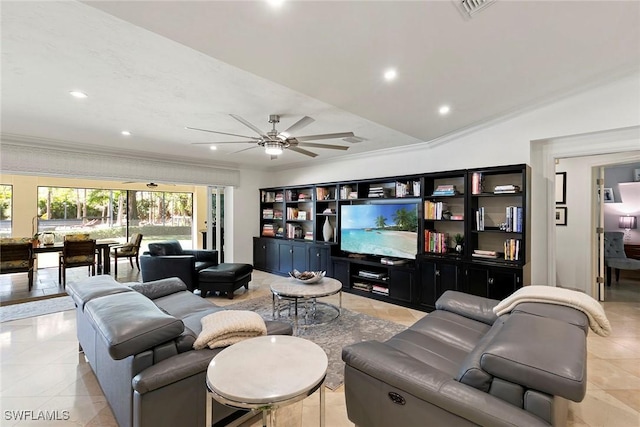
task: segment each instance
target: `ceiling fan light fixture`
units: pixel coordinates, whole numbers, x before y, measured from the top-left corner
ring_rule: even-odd
[[[283,151],[282,144],[278,142],[265,142],[264,146],[265,148],[265,153],[271,155],[278,155],[282,154]]]

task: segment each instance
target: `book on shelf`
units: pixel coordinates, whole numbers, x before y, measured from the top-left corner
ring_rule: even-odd
[[[419,197],[420,195],[420,181],[415,181],[401,182],[397,181],[396,184],[396,192],[395,196],[398,197],[410,197],[408,196]]]
[[[475,249],[474,252],[475,253],[483,255],[487,255],[496,256],[498,252],[490,250],[485,250]]]
[[[485,227],[485,209],[484,207],[480,207],[475,213],[476,217],[476,231],[484,231]]]
[[[521,241],[520,239],[507,239],[504,243],[504,259],[511,261],[517,261],[519,260]]]
[[[373,286],[371,284],[360,282],[354,282],[353,284],[353,288],[356,289],[367,292],[371,292]]]
[[[444,233],[440,233],[435,231],[429,230],[425,230],[425,252],[438,253],[446,253],[448,250],[447,242],[448,240],[448,234]]]
[[[272,224],[264,224],[262,230],[262,236],[271,237],[275,237],[276,234],[274,225]]]
[[[520,191],[520,187],[516,185],[508,184],[510,185],[501,185],[495,186],[494,190],[494,194],[504,194],[519,193]]]
[[[274,213],[273,209],[270,209],[266,208],[262,210],[262,218],[265,219],[273,219],[274,217]]]
[[[298,210],[297,219],[300,220],[307,220],[307,212],[305,211],[300,210],[299,212]]]
[[[451,215],[450,220],[464,220],[464,215]]]
[[[515,232],[519,233],[523,231],[522,216],[523,211],[521,207],[515,206],[507,206],[505,209],[505,218],[504,231],[511,232]]]
[[[447,184],[443,185],[438,185],[434,191],[433,190],[432,196],[451,196],[459,194],[457,190],[455,185],[450,184]]]
[[[303,193],[299,193],[297,199],[299,201],[309,201],[311,200],[311,196],[309,194]]]
[[[296,190],[286,190],[286,200],[289,201],[297,201],[298,199],[298,191]]]
[[[288,207],[286,208],[287,214],[287,219],[290,220],[297,220],[299,211],[298,208]]]
[[[484,177],[482,173],[480,172],[474,172],[472,175],[472,179],[471,188],[472,194],[473,194],[477,195],[482,193],[484,188]]]
[[[274,209],[273,214],[273,219],[277,219],[282,220],[283,218],[283,212],[282,210]]]
[[[382,280],[386,277],[386,273],[381,273],[368,271],[364,270],[360,270],[358,273],[359,276],[365,278],[369,278]]]
[[[274,198],[275,202],[282,202],[284,201],[284,197],[282,193],[276,193]]]
[[[373,186],[369,188],[368,194],[368,198],[380,198],[387,197],[388,194],[382,186]]]
[[[389,296],[389,289],[386,287],[385,287],[378,285],[373,285],[371,291],[372,293],[381,294],[379,295]]]
[[[473,252],[472,257],[481,258],[492,259],[496,259],[500,256],[498,254],[494,255],[488,255],[482,254],[474,253]]]
[[[274,202],[275,200],[275,192],[269,191],[263,191],[262,194],[262,201],[267,203]]]
[[[305,240],[313,240],[313,232],[311,231],[306,231],[304,237]]]
[[[425,219],[434,219],[439,220],[443,219],[442,214],[448,209],[448,205],[444,202],[440,202],[424,201],[424,213]]]
[[[332,198],[332,194],[329,188],[321,187],[317,187],[316,190],[316,200],[320,201],[325,200],[331,199]]]
[[[349,186],[341,186],[340,189],[340,199],[346,199],[350,198],[349,196],[352,192],[352,188]]]

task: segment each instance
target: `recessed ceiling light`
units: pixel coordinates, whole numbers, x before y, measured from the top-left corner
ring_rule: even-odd
[[[394,80],[397,76],[397,71],[394,69],[387,69],[389,70],[385,71],[384,76],[385,80],[390,81]]]
[[[73,97],[78,98],[86,98],[89,96],[85,93],[80,91],[71,91],[70,93]]]
[[[121,133],[122,135],[127,136],[131,136],[131,132],[126,130],[123,130]]]
[[[267,0],[267,3],[274,8],[278,8],[282,6],[284,2],[284,0]]]
[[[211,147],[210,145],[210,150],[217,150],[217,146],[213,145]]]
[[[444,105],[439,108],[439,112],[441,115],[445,115],[449,113],[450,111],[450,107],[448,105]]]

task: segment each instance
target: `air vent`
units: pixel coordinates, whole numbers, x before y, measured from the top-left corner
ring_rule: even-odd
[[[495,2],[495,0],[455,0],[458,7],[465,16],[469,17],[473,17],[477,13],[485,8]]]

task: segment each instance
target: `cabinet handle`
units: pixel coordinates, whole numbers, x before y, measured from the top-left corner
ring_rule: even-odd
[[[435,276],[440,276],[440,271],[439,270],[435,270]]]
[[[318,257],[320,257],[320,254],[318,253],[315,255]]]
[[[494,283],[494,279],[493,278],[489,278],[488,281],[488,283],[492,285]]]
[[[289,252],[292,253],[293,253],[293,250],[291,248]]]
[[[264,244],[262,248],[265,249],[266,249],[266,246]]]

